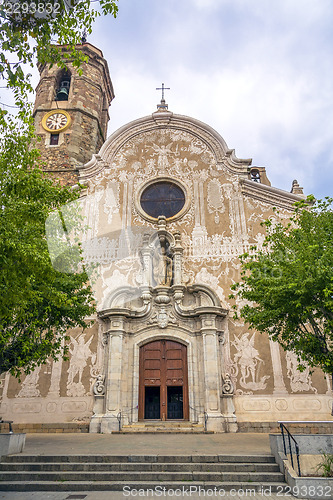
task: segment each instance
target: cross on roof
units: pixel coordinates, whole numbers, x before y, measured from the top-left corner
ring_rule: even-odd
[[[164,87],[164,83],[162,83],[162,87],[160,88],[156,88],[156,90],[162,90],[162,97],[161,101],[164,101],[164,90],[170,90],[170,88],[168,88]]]

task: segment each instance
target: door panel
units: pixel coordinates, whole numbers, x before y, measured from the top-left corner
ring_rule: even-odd
[[[169,386],[167,389],[167,397],[168,401],[167,410],[167,416],[168,420],[173,419],[183,419],[183,387]]]
[[[160,387],[150,387],[146,386],[145,389],[145,419],[160,419]]]

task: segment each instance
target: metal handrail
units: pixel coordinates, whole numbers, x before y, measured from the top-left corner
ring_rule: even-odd
[[[204,415],[204,429],[206,433],[207,431],[207,425],[208,419],[209,417],[207,412],[205,410]]]
[[[333,424],[333,420],[315,420],[317,421],[306,420],[300,421],[302,420],[296,421],[298,420],[291,420],[289,421],[278,421],[279,425],[280,423],[287,424],[299,424],[320,423],[328,423]]]
[[[283,422],[279,422],[282,436],[283,438],[284,452],[287,457],[287,452],[286,448],[284,430],[287,432],[289,448],[289,452],[291,460],[291,464],[294,470],[293,452],[292,454],[292,451],[291,441],[292,439],[295,445],[296,455],[298,469],[298,473],[299,477],[303,477],[301,475],[301,471],[299,457],[299,446],[296,440],[292,435]]]
[[[116,418],[117,418],[118,422],[118,431],[121,432],[121,425],[122,413],[123,412],[119,411]]]
[[[309,420],[301,421],[293,420],[291,421],[278,421],[281,431],[283,439],[284,451],[285,455],[287,455],[285,442],[284,429],[286,430],[288,437],[289,450],[290,454],[292,467],[294,468],[293,462],[293,458],[291,446],[291,438],[295,444],[296,455],[298,468],[299,477],[301,477],[301,472],[299,458],[299,446],[296,440],[292,435],[288,429],[286,428],[285,424],[308,424],[313,423],[317,424],[324,423],[333,424],[333,420],[321,420],[323,421],[318,420],[314,421]]]
[[[13,421],[2,420],[1,416],[0,419],[0,424],[8,424],[9,426],[9,433],[12,434],[13,432],[12,425]]]

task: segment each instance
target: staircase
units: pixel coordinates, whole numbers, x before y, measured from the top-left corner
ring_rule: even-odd
[[[160,489],[172,490],[181,489],[194,493],[203,489],[207,490],[216,488],[221,491],[237,490],[283,492],[286,484],[273,457],[264,455],[245,456],[225,455],[184,455],[180,456],[140,455],[88,455],[84,456],[74,455],[37,456],[14,455],[1,458],[0,467],[0,491],[123,491],[123,487],[137,489]]]
[[[143,422],[138,422],[128,425],[123,425],[122,430],[117,432],[122,434],[133,433],[186,433],[184,434],[191,433],[214,433],[205,431],[203,425],[198,423],[192,423],[188,421],[168,421],[154,420],[150,421],[146,420]]]

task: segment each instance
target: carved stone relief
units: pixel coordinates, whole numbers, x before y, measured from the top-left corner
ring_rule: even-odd
[[[28,397],[28,398],[33,397],[39,397],[41,396],[40,391],[38,387],[38,385],[40,373],[42,366],[37,366],[36,369],[26,376],[22,384],[22,386],[19,392],[16,396],[17,397],[23,398]]]
[[[198,273],[197,273],[195,278],[195,282],[198,283],[206,284],[216,292],[221,301],[222,307],[226,308],[231,307],[227,304],[223,289],[219,286],[219,278],[208,272],[206,268],[202,267]]]
[[[71,345],[69,349],[70,355],[71,353],[70,364],[68,370],[67,393],[68,396],[81,397],[86,395],[87,391],[82,382],[82,378],[83,372],[88,363],[87,363],[90,357],[93,365],[96,359],[96,354],[92,353],[90,349],[90,345],[93,339],[93,335],[85,342],[85,334],[81,334],[76,338],[70,336],[71,341]]]
[[[163,329],[167,327],[169,323],[176,324],[177,322],[176,318],[172,312],[170,307],[165,307],[164,306],[157,308],[157,309],[152,315],[148,323],[151,324],[157,323],[158,326]]]
[[[209,181],[208,186],[207,200],[208,202],[208,210],[210,213],[214,213],[214,220],[217,225],[220,221],[220,215],[218,214],[223,214],[225,211],[224,198],[222,192],[222,187],[220,181],[217,179],[213,179]]]
[[[290,382],[291,390],[293,392],[313,391],[316,393],[318,392],[316,388],[312,386],[312,383],[310,375],[310,368],[307,364],[305,370],[301,372],[297,368],[299,364],[296,354],[292,352],[288,351],[286,354],[287,368],[287,374],[289,378]]]
[[[239,382],[240,386],[251,391],[264,390],[267,385],[266,380],[271,377],[267,375],[261,375],[265,365],[265,361],[260,357],[259,352],[254,346],[255,336],[254,332],[250,338],[250,333],[246,332],[239,337],[235,336],[233,341],[230,343],[236,348],[236,353],[234,356],[234,362],[240,370],[240,377]]]
[[[108,224],[112,224],[113,214],[119,213],[119,193],[120,189],[119,187],[119,183],[115,181],[109,181],[106,186],[105,193],[105,197],[104,204],[103,208],[108,217]]]

